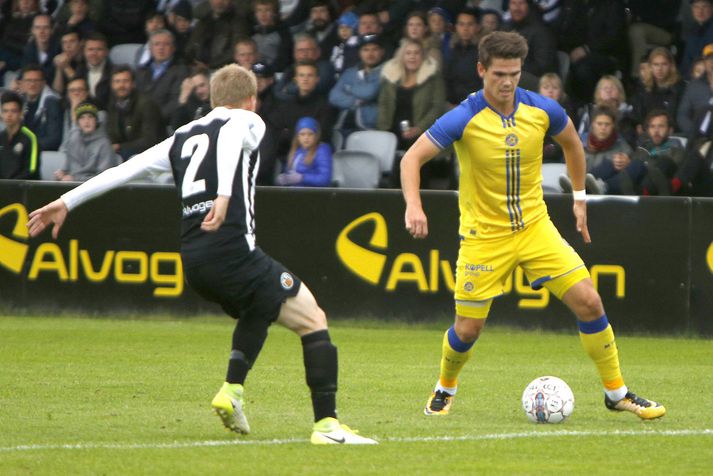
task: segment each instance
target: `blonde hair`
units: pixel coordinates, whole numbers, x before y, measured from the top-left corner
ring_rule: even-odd
[[[594,103],[599,104],[598,100],[600,91],[603,87],[605,81],[609,81],[614,84],[618,91],[619,95],[618,100],[620,104],[626,103],[626,95],[625,90],[622,83],[616,76],[612,75],[603,75],[599,80],[596,85],[594,93]]]
[[[555,73],[546,73],[541,76],[538,85],[539,90],[546,84],[551,84],[557,87],[561,90],[563,90],[562,82],[559,76]]]
[[[652,50],[648,56],[647,63],[649,67],[651,63],[657,56],[661,56],[666,59],[670,66],[669,73],[660,86],[664,88],[671,87],[679,81],[680,77],[678,73],[674,58],[670,50],[664,47],[657,47]],[[656,84],[650,66],[642,75],[641,79],[644,86],[647,91],[652,91]]]
[[[230,64],[221,68],[211,76],[210,85],[211,104],[213,108],[223,106],[239,106],[246,100],[257,95],[257,82],[254,73],[236,64]]]

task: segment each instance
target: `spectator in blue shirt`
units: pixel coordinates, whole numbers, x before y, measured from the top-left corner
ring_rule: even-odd
[[[299,119],[295,128],[295,134],[284,171],[276,177],[277,185],[292,186],[308,186],[317,187],[330,185],[332,177],[332,153],[329,145],[320,141],[320,126],[316,119],[308,116]]]

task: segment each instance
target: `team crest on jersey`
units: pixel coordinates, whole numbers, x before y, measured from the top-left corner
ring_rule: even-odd
[[[519,140],[516,134],[512,133],[511,133],[506,136],[505,141],[506,145],[510,147],[514,147],[518,144]]]
[[[467,292],[472,292],[474,288],[474,286],[472,282],[466,282],[464,285],[464,290]]]
[[[287,272],[283,272],[280,277],[280,282],[282,287],[286,290],[290,290],[294,285],[294,279],[291,275],[291,274]]]
[[[14,153],[18,155],[22,153],[24,148],[23,144],[21,143],[17,143],[13,148]]]

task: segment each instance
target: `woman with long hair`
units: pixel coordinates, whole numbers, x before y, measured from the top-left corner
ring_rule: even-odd
[[[666,110],[671,118],[675,118],[679,103],[685,88],[685,84],[678,72],[674,58],[670,50],[664,47],[656,47],[648,54],[647,67],[642,69],[641,82],[638,86],[632,101],[633,115],[638,125],[642,124],[650,111],[657,109]],[[673,124],[675,131],[677,125]]]
[[[294,186],[302,186],[321,187],[330,185],[332,176],[332,153],[329,145],[320,141],[321,136],[320,126],[316,119],[307,116],[299,119],[295,128],[295,133],[290,150],[287,157],[287,163],[284,170],[276,179],[277,185]]]
[[[394,132],[399,139],[398,148],[406,151],[427,128],[444,112],[446,100],[444,82],[435,60],[427,56],[421,43],[411,39],[406,39],[395,57],[387,62],[383,67],[378,103],[377,129]],[[394,161],[392,175],[394,186],[400,186],[400,168],[399,161]],[[428,182],[429,169],[428,164],[422,168],[422,185]]]

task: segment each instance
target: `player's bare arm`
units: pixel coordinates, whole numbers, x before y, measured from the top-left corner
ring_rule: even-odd
[[[568,172],[572,182],[574,190],[582,191],[585,190],[585,182],[586,164],[583,146],[571,120],[568,118],[568,122],[563,131],[553,138],[561,145],[563,150]],[[587,225],[587,217],[586,200],[582,199],[574,199],[573,212],[576,219],[576,226],[577,230],[582,236],[585,243],[590,243],[591,241]]]
[[[228,208],[230,197],[218,195],[214,201],[213,206],[201,224],[201,230],[208,232],[213,232],[217,231],[225,220]]]
[[[30,213],[27,225],[30,236],[34,237],[40,234],[48,225],[53,224],[52,233],[52,238],[57,239],[59,231],[63,224],[68,213],[67,207],[63,200],[60,198],[39,209],[35,210]]]
[[[440,151],[426,135],[422,134],[419,138],[408,150],[403,157],[400,165],[402,190],[406,204],[405,221],[405,227],[414,238],[425,238],[428,234],[427,218],[423,210],[420,195],[420,168]]]

